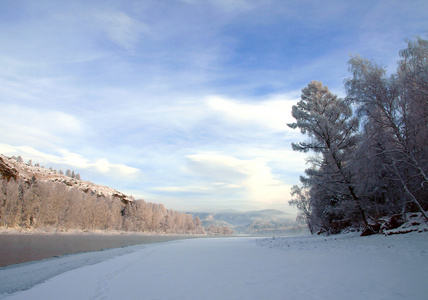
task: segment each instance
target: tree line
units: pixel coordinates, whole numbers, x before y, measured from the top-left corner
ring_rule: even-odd
[[[292,199],[289,204],[298,208],[299,212],[298,218],[305,221],[311,232],[326,232],[335,233],[346,227],[363,227],[374,232],[378,230],[381,219],[399,215],[404,217],[407,212],[419,212],[427,221],[428,192],[428,41],[417,36],[414,40],[407,41],[407,48],[399,52],[400,58],[396,72],[387,76],[386,67],[358,56],[352,57],[349,62],[351,77],[345,80],[346,97],[342,99],[330,92],[328,88],[318,81],[312,81],[302,90],[301,99],[292,109],[292,115],[296,121],[288,125],[308,137],[307,141],[292,144],[293,150],[313,153],[306,161],[310,166],[300,178],[301,184],[292,188]]]
[[[71,178],[79,180],[82,180],[80,174],[76,174],[74,170],[67,169],[64,174],[64,172],[60,169],[58,172],[57,170],[52,168],[50,166],[48,170],[54,174],[57,174],[64,175]],[[14,155],[10,158],[21,164],[24,164],[24,159],[20,156],[15,157]],[[40,164],[35,162],[34,167],[39,171],[47,170],[44,166],[40,166]],[[25,165],[29,167],[33,167],[33,162],[31,158]]]
[[[205,232],[198,217],[193,218],[190,214],[167,209],[161,204],[148,203],[143,200],[129,201],[125,203],[118,197],[102,196],[89,192],[85,192],[77,188],[68,186],[62,182],[42,181],[36,180],[26,181],[22,179],[10,179],[2,178],[0,182],[0,227],[9,228],[21,228],[30,229],[41,228],[50,230],[65,231],[75,229],[86,231],[93,230],[111,231],[116,230],[153,233],[167,233],[204,234]]]

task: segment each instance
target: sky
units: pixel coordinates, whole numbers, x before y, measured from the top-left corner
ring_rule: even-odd
[[[168,208],[186,211],[202,212],[234,209],[243,211],[265,209],[278,209],[295,216],[296,210],[288,205],[291,187],[297,184],[306,167],[305,154],[291,151],[291,143],[305,139],[296,131],[286,125],[292,122],[291,107],[300,100],[300,91],[313,80],[321,81],[334,93],[344,97],[343,80],[350,76],[347,63],[352,55],[359,55],[382,64],[392,73],[395,69],[399,50],[406,48],[406,40],[418,35],[426,39],[428,31],[428,1],[325,1],[248,0],[78,1],[6,0],[0,2],[0,153],[9,156],[19,156],[58,170],[74,170],[85,180],[112,187],[136,198],[163,204]]]

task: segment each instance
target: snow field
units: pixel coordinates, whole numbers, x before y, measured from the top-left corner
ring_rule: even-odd
[[[294,237],[265,239],[243,238],[218,238],[183,240],[146,246],[133,252],[93,265],[75,269],[52,278],[47,281],[28,290],[9,295],[6,299],[202,299],[427,299],[428,291],[428,233],[411,233],[405,235],[360,237],[351,234],[331,237]]]

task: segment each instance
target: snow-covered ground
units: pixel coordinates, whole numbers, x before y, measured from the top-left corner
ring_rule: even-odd
[[[8,299],[213,299],[428,299],[428,233],[415,233],[401,235],[360,237],[355,234],[350,234],[326,237],[316,236],[259,239],[251,238],[214,238],[183,240],[156,244],[137,246],[127,249],[127,253],[119,256],[115,255],[103,259],[98,263],[73,269],[55,276],[40,284],[34,286],[30,289],[7,295],[0,295]],[[20,273],[25,274],[27,268],[37,268],[38,264],[51,262],[50,266],[38,269],[41,275],[47,269],[60,268],[61,263],[52,263],[61,259],[22,265]],[[4,279],[6,274],[15,268],[0,269],[0,279]],[[20,275],[16,273],[12,276],[14,281],[20,281]],[[79,260],[79,255],[72,255],[67,258]]]

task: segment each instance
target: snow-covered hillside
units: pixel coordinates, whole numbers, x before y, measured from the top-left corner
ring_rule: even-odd
[[[375,235],[361,238],[356,234],[337,235],[328,237],[312,236],[264,239],[244,238],[219,238],[186,240],[142,246],[135,246],[131,252],[90,266],[85,266],[63,273],[27,290],[8,295],[5,299],[172,299],[206,299],[357,299],[427,299],[428,287],[426,283],[428,276],[428,232],[389,236]],[[30,271],[41,276],[45,270],[60,269],[64,265],[62,261],[68,257],[38,263],[10,268],[0,269],[0,280],[12,274],[20,267],[20,274],[26,274]],[[26,283],[23,279],[21,286],[26,288]],[[80,255],[75,258],[84,263]],[[49,269],[45,264],[50,263]]]
[[[84,181],[61,174],[55,170],[49,169],[43,167],[21,162],[19,160],[5,156],[0,153],[0,172],[2,176],[6,178],[15,177],[28,181],[32,180],[33,176],[36,180],[43,181],[47,181],[60,182],[72,187],[75,187],[86,192],[90,192],[102,196],[114,196],[121,199],[125,202],[134,200],[132,198],[110,187],[96,184],[88,181]]]

